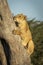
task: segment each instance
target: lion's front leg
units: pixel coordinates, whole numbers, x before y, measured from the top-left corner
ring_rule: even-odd
[[[25,48],[27,44],[28,43],[24,41],[26,40],[22,40],[22,44]]]
[[[13,30],[12,33],[16,35],[21,35],[21,32],[18,30]]]

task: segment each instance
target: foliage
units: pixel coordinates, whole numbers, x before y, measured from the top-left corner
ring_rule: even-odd
[[[43,65],[43,22],[31,20],[31,21],[28,22],[28,23],[30,26],[30,28],[32,32],[33,40],[35,45],[35,49],[33,55],[32,53],[31,58],[33,65]]]

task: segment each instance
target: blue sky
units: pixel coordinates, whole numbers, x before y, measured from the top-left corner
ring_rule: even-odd
[[[36,18],[38,20],[43,21],[43,0],[8,0],[8,2],[11,12],[15,15],[21,13],[25,14],[29,19]]]

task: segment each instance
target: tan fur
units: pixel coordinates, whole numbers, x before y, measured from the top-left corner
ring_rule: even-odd
[[[14,22],[18,22],[19,23],[17,28],[15,29],[17,30],[13,30],[13,33],[17,35],[20,35],[22,40],[22,45],[25,46],[28,44],[27,52],[31,55],[34,51],[34,43],[33,43],[31,31],[30,32],[29,26],[26,21],[26,16],[22,14],[19,14],[14,17]]]

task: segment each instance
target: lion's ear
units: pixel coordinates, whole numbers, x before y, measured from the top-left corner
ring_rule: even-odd
[[[24,16],[24,19],[27,20],[27,16]]]

